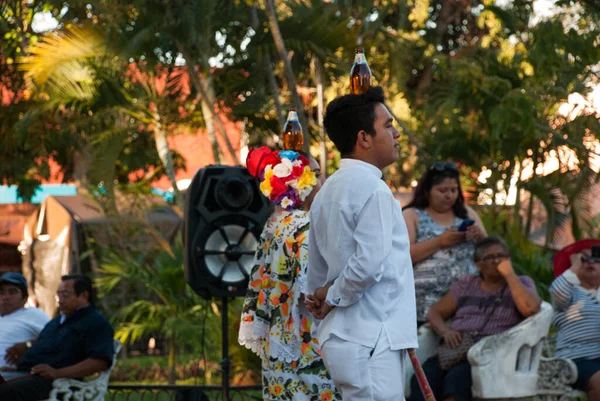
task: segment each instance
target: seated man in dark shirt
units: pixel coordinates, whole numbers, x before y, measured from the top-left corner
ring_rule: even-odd
[[[26,376],[0,384],[0,400],[23,401],[34,401],[47,399],[52,388],[52,380],[59,378],[82,378],[105,370],[111,365],[114,352],[113,340],[114,332],[109,322],[98,312],[93,304],[93,292],[91,279],[80,275],[63,276],[57,292],[61,314],[46,325],[33,345],[25,352],[17,365],[17,370]]]

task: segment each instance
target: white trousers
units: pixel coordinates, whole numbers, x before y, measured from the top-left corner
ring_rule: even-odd
[[[404,401],[404,378],[405,350],[391,350],[386,335],[382,332],[374,348],[368,347],[343,340],[336,336],[332,336],[321,345],[321,351],[325,365],[337,388],[342,394],[343,401]]]

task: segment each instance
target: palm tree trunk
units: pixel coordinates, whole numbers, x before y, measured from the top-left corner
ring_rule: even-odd
[[[492,184],[492,188],[491,209],[491,222],[492,230],[496,230],[497,215],[496,204],[497,186],[497,182],[495,179]]]
[[[275,75],[271,66],[272,63],[270,58],[266,53],[263,57],[263,63],[267,71],[267,76],[270,89],[273,98],[274,104],[276,111],[279,128],[282,133],[285,123],[285,115],[279,96],[279,89],[277,85],[277,81]]]
[[[172,156],[168,143],[164,129],[161,122],[160,116],[156,110],[152,111],[154,137],[158,154],[166,174],[172,184],[175,202],[179,207],[184,208],[184,202],[176,182],[174,167]]]
[[[521,188],[520,188],[522,180],[524,165],[523,159],[519,163],[519,173],[517,178],[516,189],[516,195],[514,209],[514,221],[520,233],[522,229],[522,221],[520,213],[521,211]]]
[[[533,213],[534,202],[534,198],[533,194],[529,191],[529,201],[526,220],[525,229],[524,233],[526,238],[529,238],[531,228]],[[529,179],[533,181],[536,177],[536,171],[538,163],[538,156],[536,152],[533,157],[533,171],[532,178]]]
[[[286,80],[292,96],[295,105],[298,112],[299,119],[304,131],[304,141],[303,150],[308,152],[310,148],[310,138],[308,122],[304,113],[304,110],[302,102],[297,90],[297,86],[296,81],[282,36],[279,28],[277,16],[273,0],[266,0],[266,11],[272,36],[280,58],[284,65],[284,69]]]
[[[234,164],[240,164],[239,159],[227,135],[227,132],[219,115],[220,113],[214,112],[213,116],[216,123],[218,129],[233,160]],[[216,95],[214,90],[213,81],[211,77],[206,80],[204,80],[200,75],[199,79],[201,83],[205,85],[207,98],[210,103],[211,110],[215,110],[214,107],[217,103]]]
[[[223,124],[218,114],[215,110],[216,98],[214,94],[214,90],[211,79],[205,80],[202,75],[197,73],[196,68],[197,65],[195,60],[186,48],[181,43],[177,43],[177,46],[186,61],[186,63],[191,80],[195,88],[201,96],[203,101],[207,102],[207,110],[216,124],[218,130],[235,164],[240,164],[239,160],[231,143],[227,135]]]
[[[175,350],[176,352],[175,343],[175,338],[171,337],[168,341],[168,347],[169,351],[168,356],[168,385],[174,385],[176,381],[175,362],[176,364],[175,357]]]
[[[92,159],[91,156],[91,149],[87,146],[82,146],[81,150],[74,152],[73,159],[73,177],[77,189],[77,193],[84,194],[88,192],[89,180],[88,174],[89,170],[88,161]]]
[[[208,136],[212,151],[214,162],[216,165],[221,164],[221,154],[220,150],[219,145],[216,138],[215,126],[212,113],[211,114],[210,106],[206,98],[200,95],[200,101],[202,113],[204,120]]]
[[[321,62],[318,58],[314,57],[315,67],[315,78],[317,89],[317,109],[320,145],[320,164],[321,174],[325,177],[327,177],[327,157],[326,136],[323,123],[324,109],[324,86],[323,71]]]
[[[271,66],[272,62],[270,57],[267,53],[263,53],[262,60],[266,73],[269,86],[273,99],[280,131],[283,131],[285,120],[285,116],[281,102],[279,97],[280,95],[275,74]],[[251,25],[254,30],[258,31],[260,23],[258,15],[258,11],[256,7],[250,7],[250,15]]]

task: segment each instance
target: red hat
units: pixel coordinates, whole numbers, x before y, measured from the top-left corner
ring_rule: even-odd
[[[569,268],[571,263],[570,260],[571,255],[575,253],[581,252],[582,250],[589,249],[593,246],[597,246],[600,245],[600,239],[584,239],[567,246],[559,251],[555,254],[553,262],[553,266],[554,276],[557,277]]]

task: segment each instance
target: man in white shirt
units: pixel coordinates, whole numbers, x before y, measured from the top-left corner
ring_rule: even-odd
[[[328,105],[324,122],[328,135],[342,155],[339,169],[325,183],[315,198],[310,210],[311,234],[309,242],[308,291],[314,295],[307,295],[307,305],[316,318],[323,318],[318,327],[318,336],[325,364],[337,388],[341,390],[344,401],[371,400],[402,401],[404,392],[403,373],[406,348],[417,348],[416,311],[413,273],[409,250],[409,238],[399,202],[394,198],[390,189],[382,179],[382,169],[398,160],[399,145],[397,141],[399,133],[393,125],[392,117],[384,104],[383,90],[375,86],[362,95],[348,95],[337,98]]]
[[[0,370],[5,371],[15,370],[16,363],[37,338],[39,334],[50,319],[42,310],[35,308],[24,308],[28,296],[27,281],[20,273],[8,272],[0,276]]]

